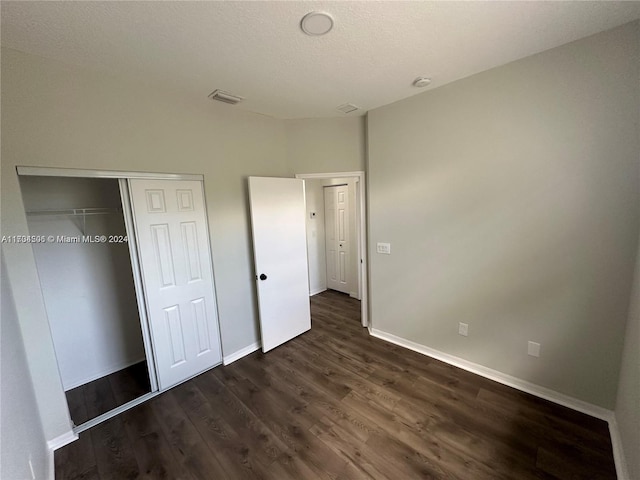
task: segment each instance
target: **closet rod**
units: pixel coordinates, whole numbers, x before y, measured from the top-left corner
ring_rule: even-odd
[[[34,216],[61,215],[74,216],[101,215],[119,213],[123,210],[117,208],[77,208],[73,209],[59,209],[37,210],[26,211],[27,215]]]

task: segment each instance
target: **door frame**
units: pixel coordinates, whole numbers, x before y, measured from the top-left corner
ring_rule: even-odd
[[[359,291],[361,302],[361,321],[363,327],[369,327],[368,309],[368,263],[367,240],[366,187],[364,171],[352,171],[350,172],[316,173],[304,174],[295,174],[295,178],[304,179],[327,179],[340,178],[355,178],[356,186],[356,200],[360,209],[356,209],[356,234],[358,238],[357,245],[357,254],[360,261],[360,268],[358,269],[359,285]]]
[[[213,277],[213,292],[215,301],[217,324],[220,344],[222,344],[222,336],[219,314],[209,226],[208,222],[209,218],[206,199],[206,193],[203,174],[185,174],[85,169],[46,167],[16,166],[17,176],[40,176],[114,179],[118,180],[126,230],[129,238],[129,248],[134,280],[134,285],[143,339],[151,386],[151,391],[127,403],[87,421],[80,425],[73,425],[73,434],[78,434],[94,426],[118,415],[176,386],[176,385],[162,391],[158,386],[154,351],[153,351],[145,297],[141,274],[141,266],[139,260],[138,244],[134,228],[132,207],[130,199],[128,180],[133,179],[188,180],[201,182],[207,225],[207,242],[210,254],[210,266]],[[189,380],[194,376],[184,379],[182,383]]]
[[[145,172],[106,170],[76,169],[72,168],[44,167],[17,166],[16,170],[19,176],[46,176],[69,177],[98,178],[123,179],[140,179],[189,180],[204,181],[204,176],[201,174],[183,174],[163,173]]]

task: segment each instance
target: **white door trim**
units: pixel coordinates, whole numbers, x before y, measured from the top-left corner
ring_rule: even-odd
[[[365,171],[352,171],[350,172],[316,173],[306,174],[295,174],[295,178],[306,179],[355,178],[357,183],[356,194],[359,194],[359,219],[356,220],[358,243],[357,254],[361,262],[358,270],[361,304],[361,311],[362,327],[369,327],[368,314],[368,278],[367,274],[368,268],[367,242],[366,205],[366,194]]]
[[[52,167],[42,167],[16,166],[17,175],[28,176],[45,176],[68,177],[99,178],[108,178],[149,179],[174,180],[186,180],[203,181],[204,176],[200,174],[185,174],[163,173],[120,171],[80,169]]]
[[[295,173],[295,178],[308,179],[325,179],[338,178],[357,177],[363,181],[365,173],[364,171],[353,171],[351,172],[346,172],[324,173],[296,174]]]

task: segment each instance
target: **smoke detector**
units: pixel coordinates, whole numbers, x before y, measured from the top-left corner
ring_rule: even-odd
[[[312,36],[319,36],[327,34],[333,28],[333,19],[329,14],[322,12],[310,12],[303,17],[300,23],[300,27],[305,34]]]
[[[418,77],[413,81],[412,85],[415,87],[422,88],[427,86],[431,84],[431,78],[425,77]]]
[[[244,100],[244,97],[242,97],[228,93],[218,89],[217,89],[207,96],[208,98],[225,103],[233,105],[237,104]]]

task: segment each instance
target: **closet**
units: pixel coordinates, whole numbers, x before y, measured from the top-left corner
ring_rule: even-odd
[[[65,176],[54,169],[19,168],[20,182],[31,242],[61,377],[73,422],[77,425],[90,425],[108,417],[220,363],[222,358],[202,182],[196,179],[134,178],[134,174],[103,173],[95,177]]]

